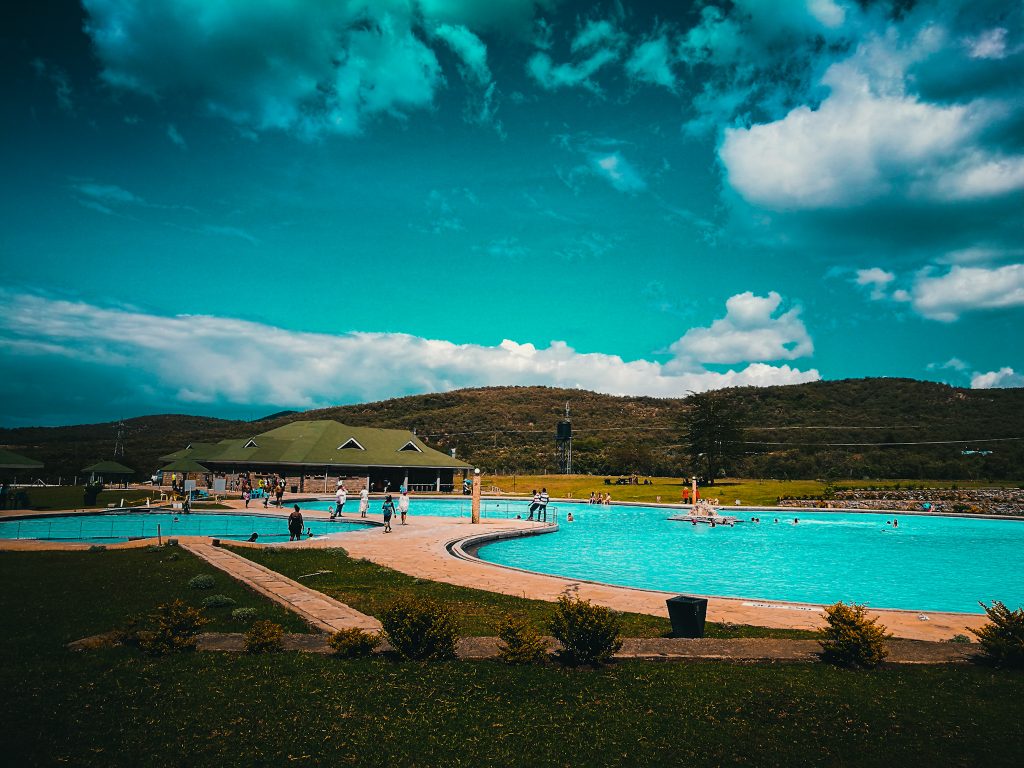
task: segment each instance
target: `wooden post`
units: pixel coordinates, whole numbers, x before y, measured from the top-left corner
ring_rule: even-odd
[[[691,477],[692,483],[691,504],[695,504],[697,500],[697,477]]]
[[[480,515],[481,487],[481,475],[479,469],[474,469],[472,488],[471,513],[471,524],[479,524],[481,520]]]

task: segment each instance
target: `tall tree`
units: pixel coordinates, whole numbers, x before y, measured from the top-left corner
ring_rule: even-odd
[[[684,418],[684,441],[693,466],[705,468],[708,481],[712,486],[719,473],[729,462],[742,456],[744,452],[744,420],[736,405],[735,398],[727,399],[718,393],[693,394],[688,400],[689,409]]]

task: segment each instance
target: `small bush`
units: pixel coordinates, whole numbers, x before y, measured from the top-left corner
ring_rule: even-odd
[[[211,609],[235,606],[238,602],[234,599],[222,594],[209,595],[203,599],[201,604],[203,609]]]
[[[509,616],[502,621],[498,629],[498,635],[502,642],[498,651],[498,657],[507,664],[530,664],[539,663],[547,658],[547,644],[532,624],[521,618]]]
[[[438,660],[454,658],[458,633],[458,628],[450,612],[442,606],[430,600],[412,600],[403,598],[391,605],[381,616],[384,633],[398,655],[409,660]]]
[[[574,596],[562,595],[559,599],[550,625],[552,633],[563,647],[556,655],[560,662],[573,666],[583,664],[599,665],[607,662],[621,647],[621,621],[617,614],[606,608]]]
[[[276,652],[283,650],[283,639],[284,631],[282,625],[266,620],[261,620],[253,623],[245,637],[245,651],[250,654]]]
[[[949,638],[947,642],[958,644],[971,644],[971,640],[970,637],[964,634],[957,634]]]
[[[969,630],[978,638],[985,656],[990,661],[998,666],[1015,667],[1024,666],[1024,607],[1012,611],[999,601],[994,601],[991,607],[981,603],[991,622],[976,630]]]
[[[215,584],[215,580],[213,576],[208,574],[201,574],[193,577],[188,583],[189,588],[199,590],[212,588]]]
[[[819,630],[818,641],[823,650],[822,657],[825,661],[841,666],[850,667],[873,668],[883,661],[888,654],[884,642],[892,636],[886,632],[885,627],[877,623],[877,619],[869,618],[864,607],[855,604],[847,605],[841,601],[825,609],[826,626]]]
[[[258,613],[257,609],[249,607],[233,609],[231,615],[232,620],[247,623],[253,621],[258,617]]]
[[[352,658],[369,656],[381,642],[381,638],[378,634],[368,632],[358,628],[345,628],[331,635],[328,642],[335,655],[344,658]]]
[[[102,552],[106,551],[106,545],[91,545],[88,550],[90,552]]]
[[[148,617],[152,630],[136,632],[140,648],[152,655],[164,655],[175,652],[195,650],[197,637],[202,626],[209,622],[198,609],[189,606],[179,599],[169,603],[158,606],[155,612]]]

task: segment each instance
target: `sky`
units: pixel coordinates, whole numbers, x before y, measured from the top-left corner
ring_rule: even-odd
[[[977,388],[1024,387],[1024,2],[1007,0],[722,0],[637,3],[499,0],[43,0],[0,9],[0,426],[85,423],[152,413],[187,413],[236,418],[474,386],[550,384],[624,395],[683,396],[692,391],[872,376],[911,377]]]

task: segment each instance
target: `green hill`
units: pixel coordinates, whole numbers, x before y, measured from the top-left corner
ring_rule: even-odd
[[[735,388],[719,393],[744,413],[748,424],[746,455],[729,472],[754,477],[961,479],[1018,479],[1024,477],[1024,441],[980,442],[997,438],[1024,436],[1024,389],[970,390],[906,379],[859,379],[765,388]],[[679,440],[688,407],[685,399],[610,396],[579,390],[538,387],[495,387],[407,397],[366,404],[342,406],[299,413],[287,411],[252,422],[172,415],[142,417],[125,421],[125,455],[118,459],[146,475],[159,465],[158,457],[192,442],[249,436],[299,419],[330,418],[354,425],[411,428],[430,444],[493,472],[554,472],[554,428],[569,402],[574,431],[574,471],[581,473],[609,474],[631,472],[666,475],[690,473]],[[45,477],[73,476],[81,467],[113,455],[117,428],[115,423],[61,427],[0,429],[0,444],[45,462]],[[961,455],[963,449],[990,449],[991,455]],[[935,443],[950,440],[975,441],[961,444]],[[895,443],[933,443],[920,445],[879,445]]]

